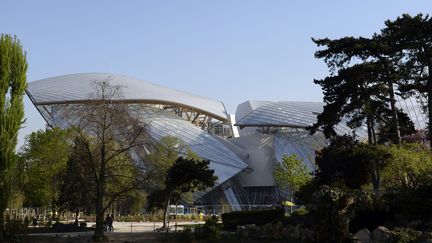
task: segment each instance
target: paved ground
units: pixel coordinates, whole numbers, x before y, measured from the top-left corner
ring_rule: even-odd
[[[112,232],[105,235],[108,237],[108,242],[113,243],[126,243],[124,242],[133,243],[144,242],[149,243],[149,242],[153,243],[178,242],[178,234],[172,234],[149,232],[136,232],[130,233]],[[88,233],[84,233],[72,235],[65,235],[67,234],[59,235],[44,234],[36,235],[32,235],[26,236],[23,240],[24,243],[83,243],[92,242],[92,233],[86,232]]]
[[[115,230],[112,232],[106,232],[106,236],[110,239],[110,242],[171,242],[177,237],[172,234],[157,233],[157,229],[162,227],[162,222],[114,222],[113,226]],[[57,233],[51,233],[29,234],[23,242],[41,243],[43,242],[56,243],[62,243],[66,242],[68,243],[91,242],[91,238],[93,234],[92,230],[87,232],[79,232]],[[179,230],[183,229],[184,224],[185,225],[203,224],[203,222],[181,222],[177,223],[177,228],[175,222],[170,222],[170,232],[175,232],[176,228]],[[96,223],[93,222],[89,222],[86,224],[90,227]]]
[[[114,222],[113,226],[114,228],[114,232],[152,232],[157,231],[157,229],[162,227],[162,222],[155,222],[157,223],[151,222]],[[176,223],[171,221],[169,226],[171,231],[179,230],[183,229],[183,226],[186,225],[203,224],[203,222],[180,222]],[[88,226],[90,226],[95,223],[88,223]]]
[[[115,233],[146,232],[159,232],[162,226],[162,222],[114,222],[113,226]],[[182,230],[185,225],[190,225],[203,224],[203,222],[197,222],[192,221],[188,222],[177,222],[179,223],[171,222],[169,223],[170,232],[174,232],[177,230]],[[68,236],[83,235],[92,234],[91,230],[90,232],[78,232],[56,233],[45,233],[41,234],[39,233],[33,234],[29,235],[48,235],[59,236],[63,235]],[[87,222],[87,226],[90,227],[94,226],[96,222]],[[114,232],[106,232],[108,235]]]

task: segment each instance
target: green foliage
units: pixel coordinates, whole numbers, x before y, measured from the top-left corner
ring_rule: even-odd
[[[298,157],[294,154],[290,156],[283,155],[281,164],[276,164],[274,172],[274,178],[277,186],[283,190],[290,190],[292,194],[292,192],[298,190],[302,186],[306,184],[310,181],[312,177],[307,168],[304,164],[302,160],[297,158]]]
[[[336,187],[322,186],[314,195],[314,200],[308,206],[311,215],[314,219],[314,226],[316,233],[318,242],[343,242],[349,239],[349,223],[351,219],[355,217],[356,212],[372,207],[372,198],[370,194],[359,191],[351,191],[345,192]]]
[[[60,186],[63,176],[65,175],[68,156],[71,149],[71,131],[58,128],[52,128],[54,129],[40,130],[32,133],[28,136],[20,154],[21,160],[24,165],[24,176],[25,174],[23,189],[25,197],[25,205],[28,206],[38,207],[51,205],[55,207],[56,200],[58,199]]]
[[[225,229],[234,230],[239,226],[250,224],[254,224],[260,226],[276,220],[282,220],[284,216],[284,211],[281,207],[276,209],[269,210],[251,211],[236,211],[228,213],[222,214],[222,219],[223,225]]]
[[[155,189],[157,190],[153,190],[147,197],[147,202],[146,207],[147,211],[152,212],[156,212],[157,210],[164,209],[167,200],[169,199],[166,194],[164,189]]]
[[[399,188],[405,190],[413,190],[422,186],[427,185],[432,183],[432,152],[426,147],[420,144],[404,144],[401,146],[392,146],[388,147],[388,151],[392,154],[392,159],[391,166],[386,167],[384,171],[384,179],[387,186],[394,189]]]
[[[432,206],[432,200],[430,196],[432,193],[432,183],[430,180],[428,185],[424,185],[420,186],[415,189],[405,190],[402,189],[398,190],[393,190],[388,192],[383,195],[383,199],[385,200],[387,208],[396,218],[398,225],[402,225],[409,226],[410,221],[417,221],[416,227],[420,228],[431,227],[427,225],[432,217],[432,213],[430,209]]]
[[[131,157],[136,156],[141,157],[144,153],[142,145],[147,143],[148,135],[146,132],[147,126],[138,114],[135,117],[130,114],[132,112],[127,105],[112,101],[122,99],[121,87],[118,85],[112,85],[110,78],[102,80],[96,80],[91,83],[94,89],[91,96],[92,103],[84,105],[69,105],[65,113],[69,121],[78,126],[75,130],[75,134],[81,141],[80,155],[87,164],[91,174],[93,182],[95,195],[96,226],[94,240],[103,240],[104,228],[103,222],[105,217],[105,213],[115,201],[127,193],[143,186],[149,179],[143,164],[138,161],[133,161]]]
[[[164,228],[166,225],[167,220],[169,203],[175,203],[179,201],[182,195],[182,194],[192,192],[199,190],[204,190],[210,187],[213,187],[218,178],[214,174],[214,170],[210,170],[209,167],[210,161],[206,160],[198,160],[179,157],[168,170],[164,182],[164,188],[152,191],[148,197],[148,202],[147,209],[151,211],[164,208]]]
[[[306,205],[310,203],[313,199],[313,194],[318,190],[321,185],[315,176],[313,179],[311,180],[306,184],[300,187],[298,191],[295,192],[295,198],[297,203],[301,205]]]
[[[147,156],[147,160],[154,168],[161,178],[164,178],[168,170],[174,163],[177,159],[179,155],[186,150],[185,144],[178,138],[170,136],[166,136],[161,138],[159,142],[154,144],[152,147],[151,153]]]
[[[411,120],[406,113],[399,109],[398,108],[397,112],[399,127],[399,131],[402,141],[406,137],[415,133],[416,132],[414,124]],[[381,122],[378,125],[378,143],[383,144],[390,141],[396,141],[395,135],[396,133],[394,126],[391,123]],[[392,119],[392,114],[388,111],[383,111],[383,115],[382,113],[381,116],[385,117],[384,121],[388,121]]]
[[[378,193],[381,185],[381,172],[390,162],[392,158],[391,154],[385,146],[381,145],[374,145],[358,144],[349,137],[343,136],[345,137],[337,137],[331,141],[330,145],[318,152],[317,151],[316,162],[318,168],[316,175],[319,184],[324,185],[330,185],[342,187],[346,187],[352,189],[359,189],[364,185],[371,183],[376,194]]]
[[[219,220],[218,217],[217,217],[213,215],[213,216],[206,218],[205,223],[202,229],[199,233],[199,235],[195,238],[199,239],[214,240],[220,238],[220,226],[218,223]]]
[[[406,76],[400,84],[399,90],[406,96],[415,96],[419,94],[424,95],[428,100],[432,100],[432,90],[430,86],[432,82],[432,75],[430,74],[432,66],[432,62],[429,61],[432,57],[432,40],[431,36],[432,26],[432,18],[428,15],[419,14],[415,16],[411,16],[407,14],[404,14],[395,20],[387,20],[385,23],[386,27],[382,31],[383,37],[390,40],[397,45],[398,48],[402,50],[404,54],[401,58],[405,58],[404,65],[404,69]],[[431,112],[432,107],[429,105],[425,108]],[[431,117],[429,117],[429,124],[432,124]],[[432,126],[429,126],[429,133],[431,133]]]
[[[391,240],[390,238],[391,242],[400,243],[416,243],[421,241],[421,232],[419,232],[409,228],[397,228],[392,231]]]
[[[214,175],[214,170],[209,169],[210,160],[202,160],[202,161],[190,159],[186,159],[182,157],[179,157],[168,171],[165,183],[165,189],[171,192],[176,191],[182,193],[189,192],[197,190],[204,190],[209,187],[213,187],[218,177]]]
[[[91,169],[86,161],[83,142],[79,137],[75,137],[74,145],[69,155],[66,167],[66,171],[61,179],[59,199],[58,200],[58,204],[61,209],[76,212],[90,208],[94,205],[95,200],[94,181],[92,178]]]
[[[400,95],[397,91],[401,92],[404,96],[427,94],[430,99],[432,90],[426,86],[432,80],[428,73],[432,64],[429,59],[432,55],[432,39],[429,34],[432,27],[432,21],[430,17],[419,14],[413,17],[405,14],[394,21],[386,21],[386,27],[378,33],[369,38],[361,37],[345,37],[338,39],[312,39],[320,47],[325,47],[314,54],[318,58],[323,58],[330,70],[331,75],[321,80],[314,81],[323,88],[325,105],[324,110],[318,117],[318,121],[312,128],[313,133],[321,126],[326,136],[335,135],[334,127],[344,118],[348,119],[351,127],[359,127],[365,119],[368,130],[369,143],[383,142],[392,142],[399,145],[402,135],[406,135],[414,132],[412,124],[406,114],[396,107],[396,95]],[[379,131],[375,131],[378,124]],[[377,142],[377,133],[380,137]],[[424,68],[429,65],[429,69]]]
[[[293,212],[291,215],[294,216],[300,216],[309,214],[309,210],[305,207],[302,207],[294,211]]]
[[[22,242],[23,240],[23,234],[27,232],[28,222],[14,219],[11,219],[7,217],[6,219],[5,226],[5,230],[4,239],[8,242],[12,242],[10,243],[17,242]]]
[[[147,195],[146,193],[140,190],[134,190],[127,193],[126,193],[118,199],[116,200],[115,207],[117,208],[116,212],[118,212],[124,215],[138,215],[143,213],[143,205],[145,205],[145,203]]]
[[[19,40],[15,36],[14,38],[9,35],[2,34],[0,37],[0,193],[0,215],[4,214],[12,195],[12,182],[16,172],[17,157],[15,152],[17,141],[18,132],[22,125],[24,118],[24,110],[23,97],[27,87],[26,74],[28,68],[25,53]],[[4,221],[2,216],[0,217],[0,242],[3,238]]]
[[[192,234],[192,230],[189,226],[188,228],[186,225],[180,236],[180,241],[183,243],[190,243],[194,242],[194,238],[195,239],[193,232]]]
[[[269,239],[274,240],[281,240],[283,237],[283,229],[284,227],[280,220],[276,222],[274,222],[266,224],[263,226],[262,227],[264,235]]]

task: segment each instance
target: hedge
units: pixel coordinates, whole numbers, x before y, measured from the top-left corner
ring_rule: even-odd
[[[236,211],[228,213],[222,214],[222,220],[224,228],[230,230],[235,230],[239,226],[250,224],[254,224],[260,226],[266,224],[275,220],[282,220],[284,216],[284,211],[281,207],[276,209],[267,210],[251,211]]]

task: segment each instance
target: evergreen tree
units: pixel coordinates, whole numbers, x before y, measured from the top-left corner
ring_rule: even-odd
[[[75,212],[75,222],[78,226],[78,215],[81,210],[91,209],[95,202],[94,180],[92,180],[91,169],[87,164],[87,153],[83,152],[85,146],[79,136],[75,140],[73,148],[67,160],[66,171],[61,181],[58,203],[61,209],[65,209],[70,211]]]
[[[24,116],[23,96],[27,87],[26,75],[27,67],[26,55],[22,48],[20,41],[15,36],[14,38],[9,35],[1,35],[0,40],[0,193],[0,241],[3,241],[4,223],[4,214],[11,196],[11,182],[16,164],[17,158],[15,151],[17,143],[17,138],[18,132],[23,122]]]
[[[169,212],[169,207],[170,203],[179,201],[184,193],[193,192],[198,190],[202,191],[209,187],[213,187],[218,177],[214,175],[214,170],[208,168],[210,161],[206,160],[198,160],[179,157],[168,170],[165,178],[164,185],[165,185],[164,189],[159,189],[152,192],[148,198],[149,203],[147,208],[151,210],[164,208],[164,213],[163,228],[166,228],[167,219]]]
[[[432,141],[431,137],[432,131],[432,111],[432,76],[430,73],[432,69],[432,18],[427,15],[426,16],[419,14],[413,17],[407,14],[405,14],[393,21],[389,20],[385,22],[386,26],[382,31],[382,35],[397,45],[399,49],[403,50],[403,66],[405,71],[406,77],[403,81],[400,89],[404,94],[409,96],[419,94],[427,98],[427,107],[429,124],[428,128],[430,147],[432,150]]]

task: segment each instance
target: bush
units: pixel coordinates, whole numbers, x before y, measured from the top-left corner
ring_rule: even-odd
[[[386,222],[391,221],[393,216],[392,214],[385,211],[385,210],[370,208],[372,209],[369,209],[357,212],[356,213],[353,219],[350,221],[349,226],[350,232],[356,232],[361,229],[366,228],[371,232],[379,226],[382,225],[387,225]]]
[[[283,236],[283,228],[284,230],[283,224],[279,221],[275,222],[277,223],[271,223],[267,224],[262,227],[263,231],[263,232],[268,239],[277,240],[281,240]]]
[[[25,232],[27,228],[26,222],[24,222],[20,220],[11,219],[7,217],[5,223],[4,233],[4,237],[7,241],[8,242],[20,242],[22,241],[21,237],[24,232],[25,234]]]
[[[222,214],[223,225],[225,229],[234,230],[239,226],[250,224],[254,224],[258,226],[261,226],[273,221],[278,220],[282,220],[284,216],[284,211],[281,207],[276,209],[269,210],[251,211],[236,211],[228,213]]]
[[[404,243],[415,243],[420,241],[422,233],[409,228],[394,228],[396,229],[392,231],[391,242]]]
[[[426,224],[432,217],[432,212],[430,209],[432,206],[432,200],[430,196],[432,193],[432,185],[427,185],[414,189],[410,190],[404,189],[396,190],[390,193],[383,195],[384,200],[386,201],[391,213],[398,216],[397,218],[402,219],[397,222],[400,225],[406,225],[410,221],[421,221]]]
[[[205,220],[205,223],[203,227],[203,232],[202,238],[207,239],[218,239],[219,237],[220,231],[218,221],[220,220],[215,216],[211,216]]]
[[[194,242],[194,237],[192,233],[192,231],[190,227],[185,227],[180,237],[180,241],[184,243],[189,243]]]
[[[87,223],[85,222],[80,222],[79,226],[84,228],[87,227]]]
[[[301,216],[309,214],[309,211],[304,207],[302,207],[294,211],[291,215],[294,216]]]

